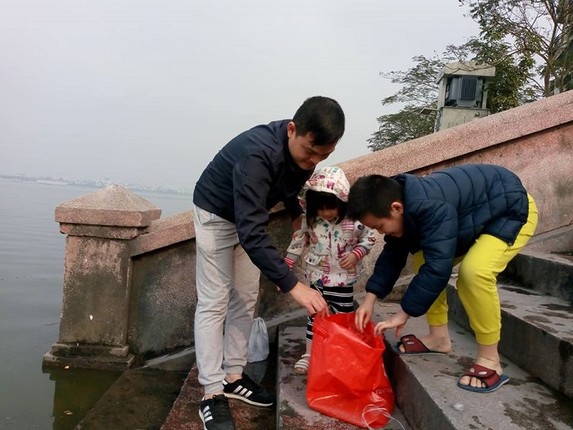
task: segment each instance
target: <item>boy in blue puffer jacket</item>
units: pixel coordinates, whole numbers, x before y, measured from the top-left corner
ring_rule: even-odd
[[[348,204],[348,216],[385,235],[385,246],[377,260],[373,273],[366,285],[366,296],[356,313],[356,326],[361,331],[371,318],[376,299],[385,297],[390,293],[406,262],[409,253],[414,255],[415,275],[402,298],[400,310],[391,318],[375,325],[378,334],[395,327],[398,338],[410,315],[415,317],[425,314],[429,327],[429,333],[420,339],[411,334],[401,337],[398,351],[403,354],[448,353],[452,348],[447,326],[447,306],[445,289],[454,266],[461,262],[456,289],[466,311],[477,341],[477,356],[474,365],[458,380],[458,386],[469,391],[493,392],[510,379],[502,371],[498,349],[501,327],[500,301],[496,285],[497,276],[530,239],[537,224],[537,209],[533,200],[515,174],[500,166],[480,164],[469,164],[450,168],[420,177],[409,174],[401,174],[394,177],[371,175],[359,178],[350,189]]]

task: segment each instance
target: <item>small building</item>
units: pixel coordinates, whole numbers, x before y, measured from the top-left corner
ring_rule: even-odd
[[[439,88],[435,132],[468,122],[474,119],[483,117],[489,114],[487,107],[487,80],[495,75],[495,67],[477,63],[473,61],[462,61],[446,64],[438,79]]]

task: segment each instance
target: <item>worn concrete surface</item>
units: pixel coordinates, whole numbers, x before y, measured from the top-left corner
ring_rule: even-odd
[[[392,371],[396,380],[396,389],[397,401],[413,428],[420,430],[457,430],[462,429],[485,430],[564,430],[573,428],[573,401],[557,393],[518,367],[505,357],[501,356],[504,373],[510,377],[510,381],[496,392],[486,394],[470,392],[457,387],[457,380],[474,361],[475,345],[473,336],[455,322],[450,322],[449,326],[453,344],[451,353],[444,355],[432,355],[404,356],[393,353],[392,361],[393,367]],[[409,319],[403,334],[412,333],[423,337],[427,332],[425,317]],[[380,307],[373,319],[380,319],[396,312],[397,304],[385,304]],[[386,336],[389,343],[394,345],[397,341],[392,330]]]

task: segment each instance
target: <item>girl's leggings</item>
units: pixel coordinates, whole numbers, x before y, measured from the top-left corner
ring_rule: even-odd
[[[333,287],[329,286],[324,286],[321,281],[311,283],[311,287],[319,291],[329,306],[331,313],[350,313],[354,311],[354,298],[353,291],[356,281],[348,282],[344,287],[337,286]],[[306,340],[308,342],[312,341],[313,335],[313,324],[314,318],[310,316],[307,317]]]
[[[469,318],[470,325],[475,334],[477,343],[481,345],[491,345],[500,341],[501,319],[500,301],[496,283],[498,274],[504,270],[509,262],[526,244],[534,233],[538,219],[537,207],[532,197],[528,195],[529,201],[529,212],[527,221],[520,231],[512,246],[493,236],[485,234],[480,235],[474,244],[465,255],[456,259],[455,264],[461,263],[459,270],[457,284],[457,292]],[[430,326],[445,325],[448,321],[448,307],[445,289],[435,301],[426,314],[427,321]],[[416,273],[424,262],[422,253],[418,252],[413,257],[414,269]]]

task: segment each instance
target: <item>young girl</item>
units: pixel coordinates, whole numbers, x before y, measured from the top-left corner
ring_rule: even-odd
[[[309,250],[305,257],[305,277],[310,286],[318,290],[323,296],[333,313],[349,313],[354,311],[353,289],[361,270],[361,260],[371,249],[375,240],[375,232],[357,221],[353,221],[345,217],[350,185],[342,170],[337,167],[326,167],[316,171],[305,184],[299,195],[299,201],[305,212],[301,228],[294,233],[284,261],[292,268],[305,250]],[[294,366],[296,373],[307,374],[311,350],[313,318],[308,316],[306,335],[306,351]]]

